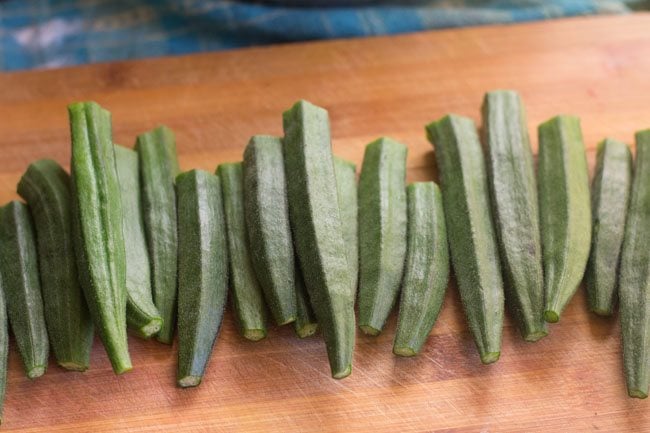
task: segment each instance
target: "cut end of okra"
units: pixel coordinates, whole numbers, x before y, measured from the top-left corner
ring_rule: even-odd
[[[341,371],[336,372],[332,371],[332,377],[336,379],[342,379],[350,375],[352,371],[352,367],[353,366],[349,365]]]
[[[198,386],[201,382],[202,378],[201,376],[186,376],[177,380],[179,381],[177,381],[179,387],[183,388],[194,387]]]
[[[628,392],[629,397],[641,399],[646,399],[648,395],[647,394],[647,393],[642,390],[638,389],[629,389]]]
[[[314,323],[310,323],[295,329],[295,331],[299,338],[306,338],[314,335],[315,334],[318,327],[318,324]]]
[[[500,352],[488,352],[480,356],[482,364],[490,364],[495,362],[499,360],[500,356]]]
[[[548,310],[544,312],[544,318],[546,322],[551,323],[555,323],[559,322],[560,316],[558,312],[550,310]]]
[[[394,347],[393,349],[393,353],[398,356],[405,357],[411,357],[417,355],[418,352],[413,349],[409,347]]]
[[[154,318],[148,323],[142,327],[138,331],[139,335],[144,338],[150,338],[155,335],[161,330],[163,322],[162,318]]]
[[[88,365],[83,364],[76,362],[70,361],[66,361],[68,362],[59,362],[58,365],[63,368],[69,371],[81,372],[85,372],[88,368]]]
[[[28,378],[30,379],[34,379],[44,375],[44,374],[46,370],[46,366],[36,366],[26,372]]]
[[[359,327],[364,334],[371,336],[377,336],[380,334],[381,330],[376,328],[369,325],[360,325]]]
[[[280,326],[286,325],[291,323],[295,322],[296,318],[295,316],[291,316],[281,321],[277,321],[277,325]]]
[[[243,337],[248,340],[253,341],[257,341],[261,340],[265,338],[267,334],[265,330],[261,329],[246,329],[248,330],[243,330]]]
[[[596,306],[594,308],[590,308],[592,312],[599,316],[606,317],[612,316],[614,310],[612,306],[608,307]]]
[[[533,332],[530,332],[523,336],[524,340],[528,342],[535,342],[548,335],[548,331],[537,331]]]

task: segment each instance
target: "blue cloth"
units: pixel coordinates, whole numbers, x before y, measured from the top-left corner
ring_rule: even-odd
[[[482,1],[474,0],[441,0],[416,3],[395,2],[370,5],[349,0],[347,7],[304,7],[280,5],[278,1],[271,3],[242,2],[218,0],[0,0],[0,71],[48,67],[227,49],[231,48],[291,41],[401,33],[429,29],[496,23],[506,23],[578,15],[627,12],[629,2],[613,0],[501,0]]]

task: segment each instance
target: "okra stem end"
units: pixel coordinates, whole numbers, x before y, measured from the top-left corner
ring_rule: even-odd
[[[629,389],[628,392],[629,397],[643,399],[647,398],[647,392],[642,391],[644,390],[636,389]]]
[[[248,340],[253,341],[258,341],[264,339],[267,335],[265,330],[261,329],[247,329],[243,331],[243,337]]]
[[[559,313],[555,311],[551,310],[548,310],[544,312],[544,318],[546,322],[551,323],[556,323],[559,321],[560,317]]]
[[[318,325],[314,323],[310,324],[308,324],[303,326],[299,328],[297,327],[295,331],[299,338],[306,338],[311,336],[315,334],[317,329]]]
[[[350,375],[352,370],[352,366],[348,365],[347,367],[340,371],[332,371],[332,377],[336,379],[342,379]]]
[[[488,352],[483,354],[480,356],[482,364],[490,364],[496,362],[500,357],[500,352]]]
[[[183,388],[194,387],[198,386],[201,382],[202,378],[201,376],[184,376],[186,377],[179,378],[177,382],[179,387]]]
[[[161,330],[163,322],[162,318],[153,318],[150,322],[143,326],[138,330],[139,335],[146,339],[150,338],[155,335]]]
[[[548,331],[544,330],[540,330],[540,331],[529,332],[523,336],[524,340],[528,342],[535,342],[548,335]]]
[[[371,336],[376,336],[380,334],[381,330],[376,328],[369,325],[360,325],[359,327],[364,334]]]
[[[58,365],[63,368],[70,371],[83,372],[84,372],[88,369],[88,365],[84,363],[81,363],[73,361],[67,361],[63,362],[59,362]]]
[[[28,370],[26,374],[29,379],[34,379],[44,375],[44,374],[46,370],[46,366],[36,366]]]
[[[393,349],[393,353],[398,356],[405,357],[411,357],[417,355],[417,351],[409,347],[404,346],[402,347],[394,347]]]

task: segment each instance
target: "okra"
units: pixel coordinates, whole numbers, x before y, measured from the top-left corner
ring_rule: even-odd
[[[482,106],[484,139],[488,152],[488,163],[493,215],[500,253],[506,299],[523,338],[527,341],[536,341],[548,334],[544,317],[544,287],[537,190],[533,158],[524,108],[519,95],[513,91],[502,90],[486,93]]]
[[[225,163],[218,166],[217,173],[221,183],[229,251],[231,297],[239,329],[244,338],[255,341],[265,338],[267,334],[267,312],[261,288],[257,280],[251,261],[245,222],[243,187],[243,172],[242,163]]]
[[[126,315],[127,325],[139,336],[143,338],[149,338],[161,330],[162,318],[153,301],[152,294],[150,272],[150,264],[145,237],[141,203],[141,192],[139,174],[139,160],[137,152],[115,144],[115,155],[120,187],[123,212],[123,230],[124,238],[129,241],[125,243],[126,267],[126,280],[127,302]]]
[[[381,138],[366,146],[359,182],[359,212],[359,284],[359,327],[365,334],[378,335],[381,331],[387,318],[397,300],[403,273],[406,250],[406,228],[407,212],[405,182],[407,147],[388,138]]]
[[[408,238],[406,262],[399,311],[397,329],[392,352],[401,356],[412,356],[419,353],[435,322],[442,306],[449,276],[449,255],[444,213],[442,205],[442,197],[438,186],[432,182],[417,182],[409,185],[407,189],[408,205]]]
[[[318,328],[317,320],[311,306],[308,294],[306,290],[304,279],[298,265],[296,265],[295,276],[296,300],[296,319],[294,323],[294,329],[297,335],[301,338],[305,338],[314,335]]]
[[[177,382],[180,387],[189,387],[199,385],[203,376],[221,326],[227,294],[228,270],[228,250],[220,181],[218,177],[201,170],[192,170],[178,175],[176,182],[178,201],[179,283],[178,298],[178,332],[179,348]]]
[[[353,279],[353,296],[356,297],[356,292],[358,284],[359,267],[358,214],[358,196],[356,178],[356,168],[355,164],[334,156],[334,165],[341,216],[343,224],[343,235],[348,251],[348,258],[351,270],[351,274]]]
[[[282,325],[293,322],[296,318],[295,271],[294,252],[289,221],[281,140],[277,137],[257,135],[251,138],[245,150],[243,164],[244,186],[244,206],[252,263],[261,286],[271,313],[278,325]]]
[[[72,222],[74,243],[80,280],[91,315],[105,347],[115,373],[120,374],[132,369],[128,348],[126,325],[126,272],[125,249],[122,227],[122,206],[112,138],[111,116],[109,112],[93,102],[81,102],[68,106],[72,140],[71,174],[72,206]]]
[[[617,296],[617,279],[629,197],[631,180],[632,160],[630,149],[626,144],[609,138],[604,140],[598,145],[596,166],[591,195],[592,201],[592,239],[590,256],[586,273],[588,303],[590,310],[600,315],[610,316],[613,312]]]
[[[58,364],[64,368],[76,371],[85,371],[89,366],[93,337],[93,325],[79,281],[73,243],[71,205],[70,177],[57,162],[47,159],[32,162],[21,178],[17,189],[19,194],[27,201],[35,226],[39,269],[45,319],[50,343]]]
[[[8,328],[9,328],[7,316],[5,297],[4,293],[4,289],[0,288],[0,424],[2,424],[4,403],[6,391],[7,380],[8,362],[9,336]]]
[[[331,145],[329,120],[327,111],[306,101],[300,101],[283,113],[285,174],[290,215],[290,221],[298,257],[311,303],[325,340],[332,374],[334,378],[343,378],[351,373],[355,331],[353,287],[340,213]]]
[[[49,349],[38,270],[37,253],[31,218],[27,205],[18,201],[11,201],[0,209],[0,269],[3,287],[6,296],[7,310],[10,322],[27,376],[32,380],[44,374],[47,368]]]
[[[438,168],[441,180],[445,218],[453,267],[457,279],[462,303],[482,362],[487,364],[497,361],[500,355],[504,305],[503,284],[495,231],[490,209],[488,184],[484,159],[475,124],[471,119],[455,115],[448,115],[427,126],[428,138],[434,146]]]
[[[588,259],[591,239],[591,215],[587,164],[579,119],[572,116],[557,116],[539,126],[538,185],[539,191],[541,231],[545,285],[545,308],[544,317],[547,322],[558,322],[563,310],[573,296],[583,277]]]
[[[648,246],[650,242],[650,129],[636,133],[636,158],[624,234],[620,268],[619,291],[624,369],[629,397],[647,398],[650,375],[650,250]]]
[[[177,293],[177,235],[176,202],[174,187],[174,181],[179,171],[174,134],[168,127],[161,126],[138,136],[135,147],[140,159],[140,174],[142,193],[143,218],[151,268],[151,278],[154,303],[163,318],[162,326],[156,337],[158,341],[168,344],[172,343],[175,329]]]

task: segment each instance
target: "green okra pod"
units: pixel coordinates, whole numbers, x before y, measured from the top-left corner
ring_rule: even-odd
[[[359,327],[366,334],[377,335],[381,332],[386,320],[397,300],[403,273],[406,250],[406,228],[407,212],[405,182],[407,147],[402,144],[388,138],[380,138],[366,147],[360,175],[358,199],[359,251]]]
[[[178,305],[178,335],[179,345],[177,382],[180,387],[198,386],[200,383],[213,349],[222,321],[227,295],[228,269],[228,247],[226,237],[226,226],[222,201],[220,181],[218,177],[201,170],[192,170],[178,175],[176,182],[178,201],[178,240],[179,244],[178,265],[179,276]]]
[[[417,182],[409,185],[407,189],[408,203],[408,242],[405,269],[399,311],[397,328],[393,348],[394,354],[402,356],[412,356],[419,353],[435,322],[441,309],[449,277],[449,256],[445,220],[440,190],[434,182]]]
[[[356,177],[356,168],[355,164],[340,158],[334,156],[334,165],[341,216],[343,227],[343,234],[346,245],[348,249],[348,255],[353,281],[353,289],[355,298],[358,284],[359,266],[359,254],[358,250],[359,246],[358,233],[358,195]]]
[[[237,319],[238,327],[244,338],[255,341],[265,338],[267,334],[267,312],[261,288],[257,280],[251,261],[245,219],[243,188],[243,170],[241,161],[236,163],[225,163],[218,166],[217,174],[221,182],[229,250],[231,298]]]
[[[172,343],[175,329],[177,293],[177,237],[176,198],[174,188],[174,181],[179,171],[174,133],[168,127],[161,126],[138,136],[135,147],[140,159],[140,177],[141,181],[143,217],[151,267],[151,278],[154,303],[163,318],[162,326],[156,337],[158,341],[168,344]]]
[[[650,250],[648,246],[650,242],[650,129],[636,133],[636,157],[629,201],[621,258],[619,284],[620,313],[624,368],[629,397],[647,398],[650,378]]]
[[[500,90],[490,92],[485,95],[482,108],[484,141],[487,147],[490,188],[492,195],[492,207],[499,246],[505,289],[506,300],[524,339],[528,341],[536,341],[548,334],[544,317],[544,286],[537,189],[534,164],[524,108],[519,96],[515,91]]]
[[[111,114],[94,102],[81,102],[68,106],[72,140],[71,174],[72,182],[72,220],[74,244],[80,280],[90,312],[116,374],[123,373],[132,369],[128,348],[126,328],[126,271],[125,248],[122,227],[122,208],[119,183],[112,140]]]
[[[32,379],[43,375],[48,367],[49,344],[44,315],[42,298],[38,270],[37,252],[31,218],[27,205],[18,201],[12,201],[0,209],[0,271],[2,275],[2,283],[6,298],[7,310],[10,322],[27,376]]]
[[[305,338],[314,335],[318,328],[317,320],[312,308],[301,271],[298,264],[296,264],[295,278],[296,298],[296,319],[294,323],[294,329],[297,335],[301,338]]]
[[[139,336],[148,339],[160,331],[163,320],[153,301],[152,294],[149,257],[145,237],[141,201],[141,193],[139,173],[139,158],[137,152],[115,144],[115,157],[120,186],[123,214],[123,231],[125,240],[126,272],[127,307],[126,312],[127,325]]]
[[[325,340],[332,374],[334,378],[342,378],[351,374],[355,332],[353,284],[342,227],[331,145],[329,120],[327,111],[306,101],[300,101],[283,113],[285,174],[290,215],[290,221],[297,253],[309,297]]]
[[[282,325],[293,322],[296,318],[295,271],[294,252],[289,221],[289,213],[287,201],[281,138],[257,135],[251,138],[244,153],[243,167],[244,183],[244,203],[246,220],[252,263],[271,313],[278,325]]]
[[[623,143],[609,138],[604,140],[598,145],[596,166],[591,195],[592,201],[592,235],[590,256],[586,272],[587,292],[588,302],[590,310],[600,315],[609,315],[613,313],[617,297],[617,280],[619,268],[621,247],[623,242],[632,174],[632,157],[629,147]]]
[[[58,364],[64,368],[76,371],[85,371],[89,366],[94,331],[92,322],[79,280],[73,244],[71,205],[70,177],[60,165],[53,160],[43,159],[31,163],[21,178],[17,188],[18,192],[27,202],[33,218],[36,234],[38,261],[45,319],[50,343]]]
[[[6,391],[7,380],[9,339],[8,323],[5,298],[4,289],[0,288],[0,424],[2,424],[3,416],[4,403]]]
[[[563,310],[573,296],[583,278],[589,254],[591,238],[591,213],[588,171],[579,118],[571,116],[557,116],[539,126],[538,185],[539,191],[541,231],[545,288],[545,308],[544,317],[547,322],[558,322]]]
[[[491,363],[497,361],[500,355],[504,305],[503,284],[496,237],[489,201],[489,191],[484,159],[475,124],[471,119],[455,115],[448,115],[426,126],[428,137],[434,146],[441,181],[445,218],[452,261],[462,302],[482,363]]]

